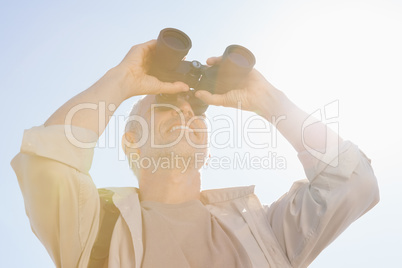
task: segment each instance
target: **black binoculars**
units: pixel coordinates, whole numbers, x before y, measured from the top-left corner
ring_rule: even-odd
[[[172,28],[165,28],[160,33],[157,40],[156,48],[152,56],[151,61],[150,68],[148,73],[165,82],[170,82],[181,81],[185,83],[191,88],[189,101],[196,115],[204,113],[208,106],[193,95],[196,90],[206,90],[214,94],[222,94],[234,89],[239,88],[245,80],[247,74],[251,71],[255,64],[255,57],[249,50],[244,47],[237,45],[229,45],[224,52],[221,61],[217,64],[212,66],[202,65],[199,61],[193,60],[192,62],[183,60],[192,46],[191,39],[182,31]],[[169,103],[177,97],[176,94],[163,94],[156,97],[159,103]]]

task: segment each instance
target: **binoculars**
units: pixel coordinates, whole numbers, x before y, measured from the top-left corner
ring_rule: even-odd
[[[165,82],[170,82],[181,81],[186,83],[192,90],[187,94],[191,96],[188,99],[196,116],[204,113],[208,106],[193,95],[196,90],[206,90],[214,94],[222,94],[234,89],[241,87],[244,82],[247,75],[255,65],[255,57],[249,50],[244,47],[237,45],[229,45],[224,52],[221,60],[218,64],[211,66],[203,65],[198,61],[185,61],[183,60],[192,46],[191,39],[183,32],[177,29],[171,28],[165,28],[160,33],[157,39],[156,49],[151,57],[151,63],[148,73]],[[175,100],[177,94],[162,94],[156,97],[159,103],[170,103]]]

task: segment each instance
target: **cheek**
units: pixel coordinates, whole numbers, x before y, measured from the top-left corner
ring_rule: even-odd
[[[203,145],[207,146],[209,143],[210,134],[208,128],[204,126],[197,126],[197,132],[195,135],[191,135],[191,140],[195,143],[199,145]]]
[[[149,123],[149,133],[156,137],[159,137],[163,128],[163,126],[161,118],[157,116],[153,117],[155,118],[150,118]]]

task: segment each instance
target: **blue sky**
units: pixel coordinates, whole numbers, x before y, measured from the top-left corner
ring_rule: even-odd
[[[1,140],[2,148],[0,166],[2,198],[0,225],[0,252],[3,267],[53,267],[50,257],[30,229],[17,181],[9,162],[18,151],[24,130],[42,124],[63,103],[92,84],[110,68],[118,64],[132,45],[156,38],[160,30],[167,27],[174,27],[188,33],[194,45],[186,59],[204,61],[208,57],[222,54],[227,45],[241,44],[253,51],[257,60],[256,68],[262,72],[270,82],[283,91],[302,108],[311,113],[332,103],[336,103],[337,115],[335,122],[341,136],[354,142],[370,157],[380,185],[381,201],[375,208],[356,222],[315,260],[311,267],[390,267],[399,262],[398,254],[402,246],[401,186],[402,182],[400,125],[401,107],[398,93],[402,90],[402,51],[402,4],[398,1],[311,1],[209,1],[11,1],[2,3],[0,11],[0,88],[2,123]],[[257,194],[263,203],[271,203],[288,190],[292,182],[305,176],[294,151],[279,134],[273,143],[271,132],[269,138],[256,135],[250,139],[270,142],[270,150],[286,160],[286,169],[228,169],[218,170],[211,168],[203,170],[203,189],[255,184]],[[125,160],[119,160],[120,131],[117,122],[125,116],[136,97],[119,106],[111,128],[103,138],[104,146],[97,147],[91,173],[98,186],[137,186]],[[249,152],[262,157],[267,151],[252,148],[246,143],[232,148],[211,148],[212,155],[217,157]],[[240,114],[229,108],[210,108],[208,113],[211,118],[225,114],[234,118]],[[253,114],[243,112],[241,125]],[[215,128],[224,127],[223,122],[216,122]],[[234,138],[241,139],[235,132]]]

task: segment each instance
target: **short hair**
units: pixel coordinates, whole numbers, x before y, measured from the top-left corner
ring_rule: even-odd
[[[145,97],[145,96],[141,98],[136,102],[133,105],[130,112],[125,125],[125,133],[130,132],[134,133],[139,132],[139,128],[140,124],[137,120],[130,120],[133,116],[138,115],[143,107],[144,104],[143,101]]]
[[[136,120],[131,120],[134,116],[139,115],[144,105],[144,98],[147,96],[144,96],[134,103],[131,109],[128,117],[125,124],[125,133],[129,132],[134,134],[135,138],[138,140],[140,140],[142,136],[142,128],[140,123]],[[132,165],[131,160],[132,162],[131,156],[127,155],[129,166],[135,175],[139,180],[138,171],[136,167],[138,165]]]

